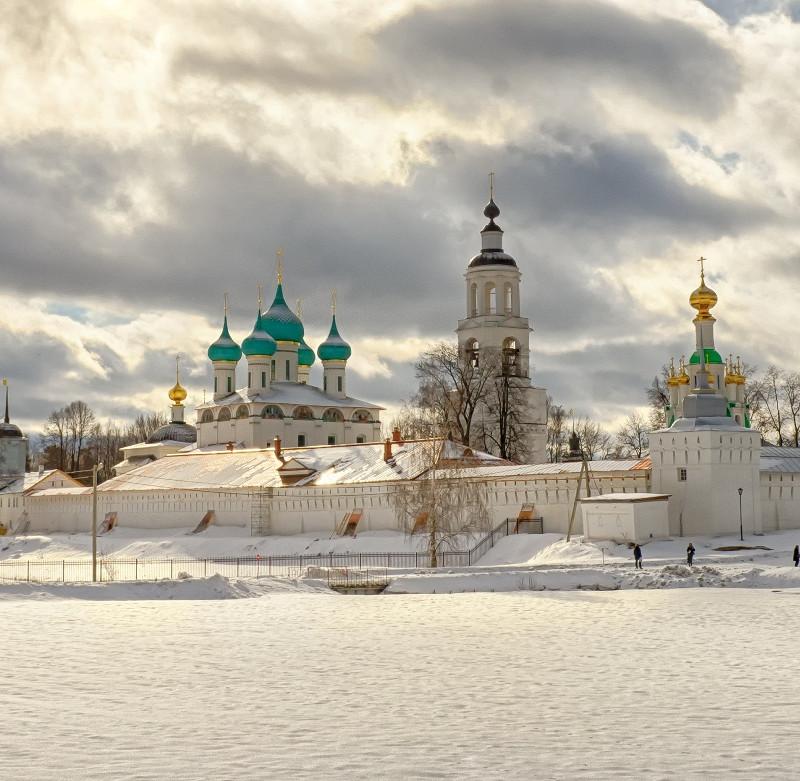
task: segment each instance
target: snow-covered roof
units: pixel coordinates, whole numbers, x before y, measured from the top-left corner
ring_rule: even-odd
[[[27,472],[23,475],[11,476],[0,478],[0,492],[9,493],[21,493],[31,489],[41,482],[60,471],[56,469],[39,472]],[[66,479],[73,480],[65,475]]]
[[[337,398],[326,393],[318,387],[302,383],[284,382],[273,382],[268,390],[257,394],[249,395],[246,390],[238,391],[222,398],[197,405],[197,409],[222,407],[242,403],[266,403],[311,406],[329,408],[359,408],[381,410],[385,408],[375,404],[350,397]]]
[[[535,464],[509,464],[500,462],[504,465],[482,467],[470,475],[468,470],[459,469],[459,474],[467,476],[487,476],[499,479],[512,479],[516,476],[522,477],[536,475],[556,475],[578,474],[581,469],[581,461],[575,462],[566,462]],[[652,466],[650,458],[630,460],[614,460],[588,461],[589,474],[606,473],[641,472],[649,470]]]
[[[800,473],[800,448],[770,446],[769,445],[761,447],[760,465],[760,472]]]
[[[608,494],[585,497],[580,500],[583,503],[633,503],[659,501],[666,501],[670,498],[671,494],[635,493],[612,493]]]
[[[99,491],[109,491],[252,489],[284,486],[289,477],[293,486],[319,486],[381,482],[416,479],[430,467],[433,456],[438,450],[440,462],[446,467],[454,461],[467,465],[470,471],[493,468],[493,464],[508,464],[501,459],[448,441],[436,440],[422,440],[407,442],[392,442],[391,459],[384,460],[385,443],[374,443],[282,449],[282,459],[277,458],[273,449],[238,449],[231,451],[207,451],[201,450],[172,454],[115,477],[99,486]]]

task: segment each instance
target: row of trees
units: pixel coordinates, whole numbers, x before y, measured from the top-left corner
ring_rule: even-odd
[[[38,462],[47,469],[59,469],[72,473],[91,469],[98,464],[103,464],[98,473],[98,479],[103,480],[111,476],[111,468],[122,459],[121,448],[145,440],[157,429],[168,422],[167,414],[152,412],[139,414],[131,424],[123,425],[110,421],[101,423],[92,409],[84,401],[76,400],[50,413],[45,424],[37,458]]]

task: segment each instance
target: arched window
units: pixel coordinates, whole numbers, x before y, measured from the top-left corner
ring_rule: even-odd
[[[502,350],[502,361],[503,373],[509,375],[519,375],[519,343],[513,338],[508,338],[504,340]]]
[[[489,282],[485,284],[484,293],[484,314],[497,314],[496,303],[496,290],[494,282]]]
[[[372,422],[373,419],[371,413],[366,410],[357,410],[353,415],[352,420],[355,422]]]
[[[206,409],[202,411],[201,419],[201,423],[208,423],[214,421],[213,413],[210,409]]]
[[[284,416],[283,411],[279,407],[272,405],[267,405],[261,412],[261,417],[265,419],[282,419]]]
[[[478,368],[479,364],[479,342],[474,339],[469,339],[465,346],[465,360],[474,368]]]
[[[504,287],[504,311],[506,315],[511,315],[513,310],[512,299],[512,286],[510,283],[506,283]]]
[[[231,412],[229,408],[223,407],[220,411],[218,417],[218,421],[222,422],[223,421],[231,421]]]
[[[294,409],[293,414],[293,419],[304,420],[310,420],[314,418],[313,412],[309,407],[305,406],[299,406]]]
[[[470,316],[473,317],[477,316],[478,312],[478,289],[476,283],[472,283],[470,289]]]
[[[246,405],[240,405],[236,411],[236,419],[246,419],[249,415],[249,411]]]
[[[343,415],[339,410],[334,408],[330,408],[323,413],[322,420],[326,422],[343,422]]]

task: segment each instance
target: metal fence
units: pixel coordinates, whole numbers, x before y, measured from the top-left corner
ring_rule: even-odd
[[[309,568],[321,568],[347,570],[384,569],[420,569],[430,567],[430,554],[426,552],[378,553],[334,553],[315,555],[302,555],[238,557],[218,557],[202,559],[144,559],[107,556],[97,559],[97,580],[102,582],[171,579],[186,577],[206,577],[218,574],[230,578],[271,576],[297,579],[305,576]],[[92,582],[92,559],[75,558],[63,560],[33,559],[0,561],[0,580],[36,582]],[[437,555],[438,567],[462,567],[474,565],[500,539],[513,531],[517,519],[506,519],[469,550],[442,550]]]

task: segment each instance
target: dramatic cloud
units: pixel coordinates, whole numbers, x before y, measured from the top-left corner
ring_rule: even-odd
[[[800,142],[795,131],[800,119],[800,4],[793,2],[562,0],[481,3],[470,0],[316,1],[17,2],[0,19],[0,94],[7,109],[0,121],[0,350],[0,372],[11,380],[14,420],[32,433],[55,407],[81,397],[103,417],[125,421],[143,409],[166,409],[176,353],[182,354],[182,380],[196,405],[212,382],[205,349],[220,331],[224,291],[235,338],[250,333],[261,283],[267,306],[274,292],[277,248],[283,247],[286,298],[301,300],[308,342],[314,347],[329,331],[331,290],[337,290],[337,321],[352,347],[350,393],[395,409],[415,388],[412,363],[429,339],[450,338],[464,310],[463,270],[479,247],[489,169],[494,171],[505,246],[523,271],[523,311],[531,319],[534,381],[567,407],[612,427],[644,401],[644,389],[666,361],[694,349],[688,295],[698,282],[697,256],[709,257],[707,279],[719,293],[717,347],[759,365],[798,367],[792,296],[799,271]]]

